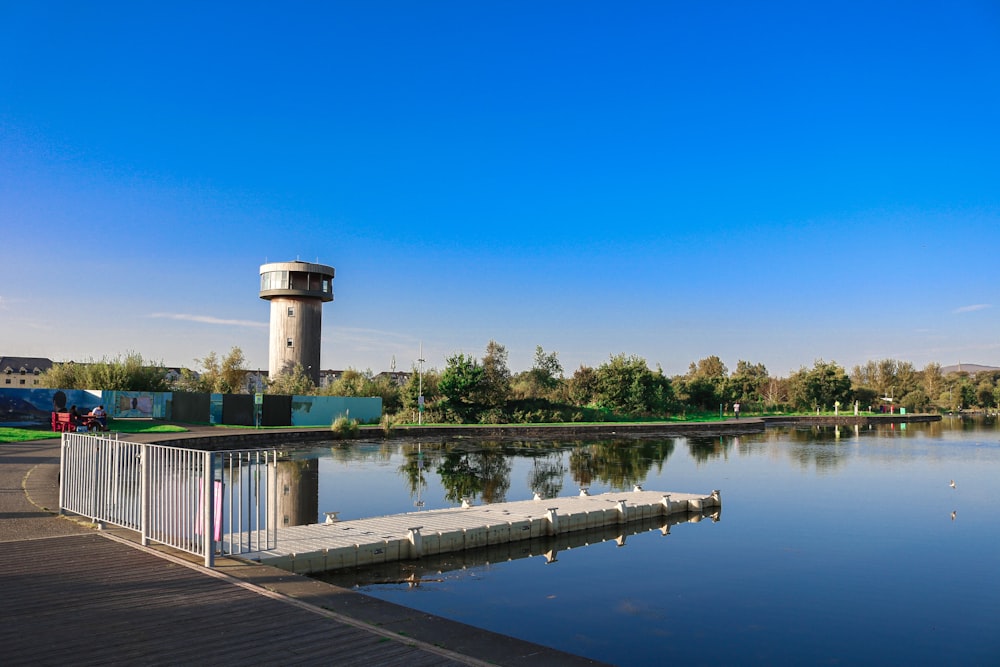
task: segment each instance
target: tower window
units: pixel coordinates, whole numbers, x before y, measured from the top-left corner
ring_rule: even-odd
[[[287,310],[287,316],[290,317],[294,317],[295,315],[295,311],[294,307],[288,307]]]
[[[286,341],[286,347],[288,348],[292,348],[293,346],[293,339],[289,337]]]

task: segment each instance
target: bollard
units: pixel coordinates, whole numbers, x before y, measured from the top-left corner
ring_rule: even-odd
[[[548,522],[548,526],[547,535],[556,535],[558,532],[558,521],[557,508],[547,508],[546,518]]]
[[[422,536],[420,532],[422,526],[408,528],[408,537],[410,544],[410,558],[421,558],[423,551]]]
[[[616,506],[618,513],[617,523],[622,524],[627,523],[627,510],[626,501],[623,499],[617,501]]]
[[[661,500],[661,504],[664,508],[664,514],[669,515],[672,510],[670,498],[670,494],[664,494]]]

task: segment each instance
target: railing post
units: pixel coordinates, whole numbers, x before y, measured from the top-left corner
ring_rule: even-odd
[[[277,543],[278,521],[277,476],[277,450],[271,450],[269,454],[267,499],[268,509],[266,541],[265,545],[267,549],[275,548]]]
[[[206,450],[203,454],[203,491],[202,496],[204,500],[202,521],[203,533],[204,565],[210,568],[214,563],[214,527],[213,523],[214,517],[214,476],[213,453]]]
[[[150,527],[149,523],[150,513],[150,490],[149,449],[147,444],[143,443],[140,447],[140,518],[141,544],[148,547],[150,540]]]
[[[60,436],[61,443],[60,450],[59,492],[59,506],[58,511],[59,515],[64,514],[63,510],[65,499],[65,491],[66,451],[66,442],[65,433]]]
[[[85,446],[90,447],[93,452],[91,460],[92,471],[90,483],[91,483],[90,504],[90,518],[92,522],[98,522],[98,496],[100,493],[100,471],[102,460],[100,446],[97,444],[87,442]],[[75,442],[80,439],[74,434],[68,437]]]

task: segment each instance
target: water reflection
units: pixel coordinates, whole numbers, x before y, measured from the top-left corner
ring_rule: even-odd
[[[279,525],[286,526],[303,525],[316,522],[318,511],[319,485],[319,460],[314,458],[302,460],[280,460],[276,463],[278,512]]]
[[[569,455],[569,468],[572,480],[582,488],[588,488],[595,484],[605,484],[613,490],[626,490],[645,481],[653,466],[660,472],[674,450],[674,439],[656,440],[637,440],[616,439],[577,447]]]
[[[627,490],[644,481],[651,470],[661,471],[675,448],[674,440],[632,440],[618,439],[584,444],[577,442],[473,441],[468,440],[396,444],[406,460],[397,469],[405,481],[412,497],[419,497],[429,487],[429,475],[435,475],[443,488],[447,501],[458,504],[467,499],[490,503],[504,502],[508,499],[514,460],[529,459],[532,467],[525,480],[531,492],[545,498],[555,497],[563,493],[567,475],[577,487],[584,488],[601,483],[613,490]],[[349,444],[335,448],[341,460],[349,460]]]
[[[566,469],[562,456],[558,453],[547,453],[533,458],[531,471],[527,480],[529,489],[537,496],[541,498],[552,498],[558,496],[562,491]]]
[[[511,463],[498,443],[489,443],[482,449],[470,452],[463,452],[454,449],[446,452],[438,464],[436,472],[440,475],[442,484],[446,490],[446,499],[453,502],[460,502],[464,499],[481,498],[484,503],[495,503],[504,502],[510,486]]]
[[[341,518],[356,518],[459,505],[465,501],[480,504],[532,498],[553,498],[587,488],[592,492],[627,490],[664,478],[678,444],[686,445],[681,467],[689,461],[704,469],[736,459],[781,457],[791,462],[794,468],[829,473],[843,471],[851,460],[864,459],[888,462],[921,456],[940,457],[947,451],[933,446],[933,442],[945,437],[985,447],[981,433],[995,433],[995,420],[946,419],[942,422],[900,424],[775,428],[759,433],[731,436],[631,439],[617,438],[588,441],[497,440],[453,439],[397,440],[330,444],[326,449],[331,472],[319,480],[315,463],[318,452],[289,451],[287,457],[297,463],[288,465],[278,489],[282,504],[279,526],[322,521],[322,510],[341,511]],[[682,490],[671,482],[664,489]],[[307,458],[314,460],[310,465],[298,461]]]
[[[691,437],[687,439],[690,454],[695,461],[703,463],[713,459],[722,458],[728,458],[729,453],[734,443],[734,437],[718,436],[720,437]]]
[[[628,664],[995,664],[1000,651],[994,626],[1000,614],[1000,587],[995,572],[1000,550],[995,531],[1000,519],[1000,438],[995,419],[944,418],[943,422],[812,429],[771,428],[763,433],[734,437],[542,442],[398,441],[329,445],[320,464],[320,508],[342,510],[342,518],[413,512],[413,493],[431,508],[454,506],[460,491],[446,489],[440,470],[451,454],[449,485],[466,476],[500,475],[500,482],[477,478],[464,488],[504,488],[508,500],[576,494],[580,486],[591,486],[591,493],[629,489],[637,481],[648,489],[698,492],[720,487],[727,498],[727,521],[666,539],[654,531],[621,537],[627,548],[617,549],[611,541],[566,553],[547,544],[529,545],[536,558],[489,554],[477,561],[410,562],[417,570],[380,570],[382,585],[344,581],[375,597],[608,662],[622,663],[624,645]],[[498,469],[479,461],[473,453],[488,450],[506,455],[508,465]],[[710,627],[689,618],[689,609],[711,609]],[[870,509],[863,515],[843,509],[848,501]]]

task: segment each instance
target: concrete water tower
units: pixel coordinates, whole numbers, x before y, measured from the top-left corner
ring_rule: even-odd
[[[273,378],[299,364],[318,387],[320,380],[320,356],[322,321],[322,304],[333,300],[333,280],[336,270],[329,266],[298,261],[263,264],[260,268],[260,298],[270,301],[269,376]]]

